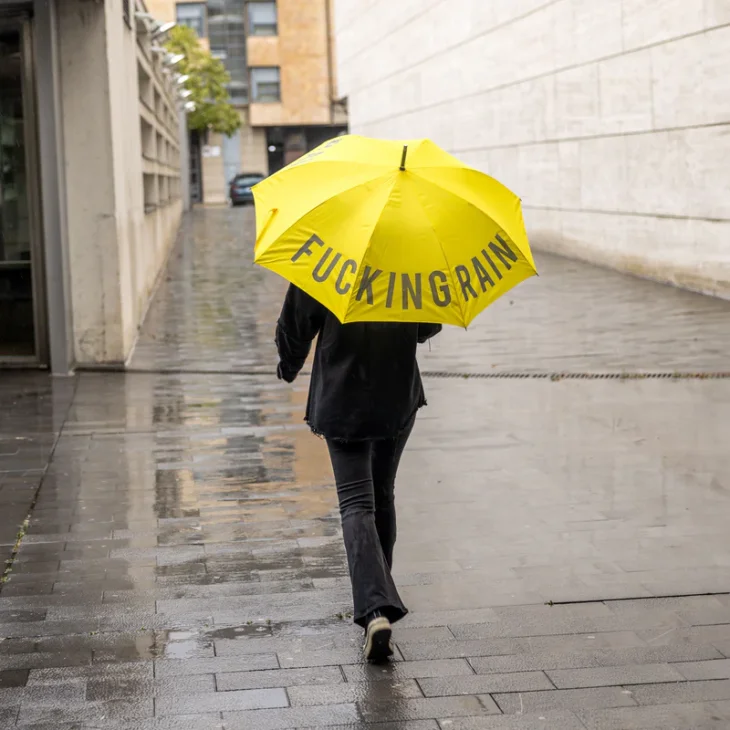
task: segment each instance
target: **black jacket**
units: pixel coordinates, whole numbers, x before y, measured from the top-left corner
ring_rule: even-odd
[[[420,374],[416,359],[417,346],[440,332],[442,325],[399,323],[354,323],[343,325],[326,308],[300,289],[290,285],[276,329],[276,342],[280,359],[278,373],[281,378],[291,383],[302,368],[308,356],[312,341],[319,335],[315,354],[306,413],[306,420],[314,432],[327,438],[349,441],[395,437],[402,431],[416,411],[426,403]]]

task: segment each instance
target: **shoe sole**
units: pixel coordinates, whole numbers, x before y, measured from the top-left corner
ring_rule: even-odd
[[[391,644],[392,630],[390,622],[385,618],[381,617],[372,621],[368,627],[365,647],[364,652],[366,660],[373,664],[378,664],[386,662],[393,654],[393,650]]]

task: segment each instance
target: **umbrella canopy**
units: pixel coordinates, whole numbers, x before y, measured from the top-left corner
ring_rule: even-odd
[[[257,234],[255,262],[280,274],[328,308],[341,322],[372,321],[429,322],[467,326],[477,314],[511,288],[536,272],[524,225],[519,199],[498,181],[461,163],[429,140],[398,142],[347,135],[330,140],[253,188],[256,207]]]

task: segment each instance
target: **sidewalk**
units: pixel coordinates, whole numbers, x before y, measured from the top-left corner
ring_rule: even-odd
[[[397,661],[388,669],[360,664],[360,633],[349,623],[350,596],[327,452],[302,424],[307,381],[286,387],[270,376],[275,360],[272,338],[284,286],[269,273],[250,267],[252,210],[200,210],[190,218],[140,338],[130,374],[81,374],[70,381],[50,381],[45,375],[1,375],[0,401],[0,543],[6,557],[40,484],[30,523],[0,596],[0,727],[70,730],[373,728],[379,730],[622,730],[654,728],[730,728],[730,451],[730,377],[624,379],[621,374],[717,374],[730,369],[730,305],[553,258],[541,259],[541,274],[483,315],[469,332],[450,330],[422,354],[430,406],[423,412],[400,470],[397,577],[411,614],[396,631]],[[589,380],[558,376],[588,373],[619,376]]]

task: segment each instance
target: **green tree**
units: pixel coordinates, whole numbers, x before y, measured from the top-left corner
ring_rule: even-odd
[[[241,125],[241,120],[237,111],[229,102],[229,96],[226,85],[231,79],[222,62],[214,57],[201,46],[194,30],[181,24],[170,31],[166,47],[170,53],[184,56],[175,69],[181,74],[189,77],[184,83],[184,88],[190,91],[187,101],[195,103],[195,110],[188,112],[188,127],[192,130],[204,131],[209,130],[231,136]]]

